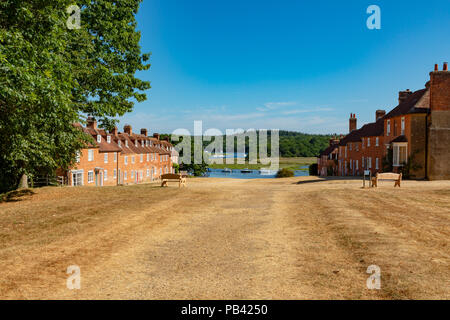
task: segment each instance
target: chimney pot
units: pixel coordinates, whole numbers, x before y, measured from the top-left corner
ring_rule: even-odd
[[[351,131],[356,130],[357,126],[357,121],[356,116],[355,114],[351,114],[351,116],[349,120],[349,132],[353,132]]]
[[[129,135],[131,136],[132,134],[132,129],[131,125],[128,125],[128,124],[124,126],[124,132]]]
[[[383,116],[387,113],[386,112],[385,110],[377,110],[376,113],[376,120],[377,122],[380,118],[385,117]]]
[[[87,119],[87,126],[88,128],[97,129],[97,122],[95,118],[90,116]]]
[[[438,71],[438,64],[435,64],[434,71]]]
[[[143,128],[141,130],[141,135],[144,135],[146,138],[148,136],[148,132],[147,129]]]
[[[116,125],[111,131],[110,133],[115,136],[117,137],[118,135],[118,129]]]
[[[158,140],[160,140],[160,134],[158,133],[154,133],[153,136],[155,138]]]
[[[443,71],[448,71],[448,63],[446,62],[444,62],[443,67]]]
[[[406,91],[400,91],[399,94],[399,99],[398,97],[399,104],[403,103],[412,93],[409,89],[404,90]]]

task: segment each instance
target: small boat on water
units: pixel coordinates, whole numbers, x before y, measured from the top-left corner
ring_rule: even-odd
[[[259,171],[260,175],[271,175],[276,174],[276,172],[272,170],[266,169],[260,169]]]
[[[232,170],[228,168],[224,168],[222,171],[222,172],[227,173],[232,173]]]
[[[251,170],[247,168],[244,169],[239,171],[242,173],[252,173],[252,170]]]

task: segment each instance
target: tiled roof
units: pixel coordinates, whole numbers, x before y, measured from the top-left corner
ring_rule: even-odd
[[[430,109],[426,108],[417,108],[416,105],[424,95],[427,91],[427,89],[422,89],[417,91],[416,91],[409,96],[405,101],[401,103],[387,114],[384,118],[391,118],[397,116],[409,114],[414,113],[428,113]]]
[[[330,146],[320,153],[320,156],[324,156],[324,155],[328,156],[331,153],[336,149],[338,148],[338,144],[335,144]]]
[[[384,133],[384,117],[382,117],[375,122],[371,123],[365,125],[361,128],[360,137],[365,137],[382,136]]]
[[[344,146],[348,143],[353,142],[360,142],[363,137],[383,136],[384,132],[384,118],[386,117],[382,117],[375,122],[371,123],[365,125],[359,129],[353,131],[346,136],[340,141],[339,146]]]
[[[89,143],[88,148],[99,148],[99,152],[120,152],[126,154],[138,154],[157,153],[163,155],[170,155],[171,153],[170,149],[172,146],[168,141],[161,141],[153,137],[149,137],[139,134],[134,134],[130,135],[126,133],[119,133],[116,135],[108,133],[104,130],[85,127],[78,123],[73,126],[75,126],[81,129],[85,133],[92,136],[94,140],[94,143]],[[97,142],[97,137],[99,134],[102,138],[100,143]],[[111,136],[111,142],[107,143],[107,136]],[[118,143],[119,139],[121,142],[119,147]],[[150,145],[146,145],[148,140]],[[144,145],[142,145],[142,141],[144,141]],[[138,142],[136,147],[136,141]]]

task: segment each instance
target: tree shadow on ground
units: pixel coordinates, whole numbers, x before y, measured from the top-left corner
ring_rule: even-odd
[[[19,190],[16,190],[8,192],[4,194],[0,195],[0,203],[5,202],[16,202],[24,200],[24,197],[30,196],[35,194],[35,192],[29,189],[23,189]]]
[[[313,180],[303,180],[296,182],[292,183],[298,185],[299,185],[311,183],[317,183],[330,181],[349,180],[359,180],[362,178],[360,177],[323,177],[325,178],[320,178]]]

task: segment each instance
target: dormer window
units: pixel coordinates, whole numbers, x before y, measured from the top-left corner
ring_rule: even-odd
[[[143,139],[141,142],[141,146],[144,147],[145,145],[144,146],[145,143]]]
[[[118,146],[121,147],[121,140],[118,140]]]
[[[138,140],[135,140],[135,147],[138,147]]]
[[[100,143],[101,143],[101,135],[97,135],[97,142]]]
[[[125,140],[125,146],[128,147],[128,140]]]
[[[111,143],[111,136],[108,135],[107,138],[107,143]]]

